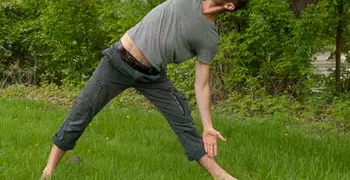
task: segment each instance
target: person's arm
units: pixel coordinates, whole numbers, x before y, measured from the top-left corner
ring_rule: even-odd
[[[196,62],[195,89],[196,99],[200,114],[203,126],[203,141],[205,148],[206,151],[209,157],[215,157],[217,154],[217,138],[218,138],[223,141],[226,141],[219,132],[214,129],[211,117],[210,98],[210,66],[206,64],[204,64],[199,61]]]

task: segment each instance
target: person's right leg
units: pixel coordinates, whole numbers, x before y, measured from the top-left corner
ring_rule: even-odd
[[[233,177],[220,167],[214,159],[209,157],[210,156],[205,155],[198,160],[197,161],[214,179],[217,180],[237,180],[237,179]]]
[[[194,160],[198,162],[214,179],[219,180],[236,180],[215,162],[216,161],[208,156],[205,151],[201,137],[198,132],[195,125],[191,115],[191,112],[186,96],[182,93],[176,90],[172,83],[168,79],[158,83],[148,84],[150,83],[136,83],[135,88],[139,91],[157,107],[167,120],[172,129],[177,136],[187,156],[188,160],[192,161]]]
[[[129,67],[125,67],[122,72],[119,70],[125,66],[118,55],[119,54],[114,54],[113,58],[104,57],[96,69],[93,75],[89,80],[72,107],[72,109],[54,137],[54,144],[51,150],[47,164],[43,172],[42,179],[48,179],[51,175],[66,151],[73,149],[77,141],[93,118],[109,101],[124,90],[132,85],[134,78],[131,73],[129,77],[126,73]]]

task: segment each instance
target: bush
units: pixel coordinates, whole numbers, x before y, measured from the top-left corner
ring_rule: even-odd
[[[221,21],[223,21],[221,28],[222,41],[216,63],[217,70],[222,70],[216,72],[222,80],[223,87],[230,91],[239,91],[246,94],[254,90],[264,89],[270,94],[275,96],[287,92],[292,95],[301,95],[309,76],[312,72],[311,64],[313,55],[324,47],[332,39],[327,34],[335,19],[332,15],[329,1],[320,1],[317,6],[309,6],[302,14],[300,18],[295,18],[287,2],[283,1],[275,0],[267,2],[263,0],[257,0],[249,3],[249,8],[236,14],[234,18],[230,13],[222,17]],[[232,31],[237,23],[240,24],[236,30]],[[232,22],[231,26],[227,26],[228,19]]]
[[[50,2],[48,7],[44,10],[40,16],[40,21],[43,28],[41,40],[48,54],[42,62],[44,71],[42,77],[46,82],[60,84],[63,79],[67,79],[73,81],[77,81],[86,80],[90,75],[96,66],[100,57],[100,52],[104,46],[105,34],[101,28],[102,23],[99,19],[99,14],[97,10],[101,1],[90,0],[86,1],[79,0],[73,1],[66,0],[68,1],[56,1]]]
[[[0,3],[0,70],[0,76],[3,80],[2,85],[17,83],[25,83],[36,84],[40,78],[38,75],[40,74],[39,69],[40,64],[39,61],[41,55],[37,50],[40,46],[36,35],[41,32],[41,27],[38,23],[38,16],[40,13],[39,9],[45,7],[45,2],[29,0],[24,2],[14,1],[4,2]]]
[[[79,84],[87,80],[97,65],[101,57],[101,51],[116,41],[124,32],[138,21],[150,7],[143,5],[144,1],[136,1],[132,4],[118,1],[99,0],[77,1],[66,0],[60,1],[49,1],[41,0],[39,1],[29,0],[27,1],[8,1],[0,3],[0,67],[3,84],[23,83],[34,84],[38,84],[53,83],[61,86],[64,81],[73,84]]]

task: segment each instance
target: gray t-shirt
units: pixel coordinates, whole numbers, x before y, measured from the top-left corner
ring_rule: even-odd
[[[199,61],[206,64],[209,64],[216,54],[219,43],[219,38],[217,26],[204,17],[201,12],[201,8],[202,0],[167,0],[153,9],[136,25],[127,32],[132,39],[150,63],[153,66],[158,69],[165,68],[168,63],[180,63],[196,56]]]

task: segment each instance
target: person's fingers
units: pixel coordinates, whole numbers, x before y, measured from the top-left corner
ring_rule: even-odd
[[[218,134],[218,138],[223,141],[227,141],[226,140],[219,132]]]
[[[207,151],[206,151],[208,155],[209,157],[210,155],[210,145],[208,144],[206,145]]]
[[[214,152],[215,154],[214,150],[214,146],[212,145],[210,146],[211,154],[211,158],[214,158],[215,156],[215,155]]]
[[[205,143],[204,145],[205,151],[208,155],[208,145]]]
[[[211,144],[209,147],[209,153],[210,151],[209,157],[213,158],[214,154],[213,153],[213,146]]]
[[[216,157],[218,155],[217,146],[218,145],[214,145],[213,147],[214,157]]]
[[[207,148],[208,149],[207,154],[210,158],[211,156],[211,154],[209,144]]]

